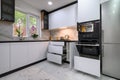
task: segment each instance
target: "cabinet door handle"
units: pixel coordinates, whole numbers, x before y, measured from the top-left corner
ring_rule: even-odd
[[[102,57],[104,57],[104,45],[102,45]]]

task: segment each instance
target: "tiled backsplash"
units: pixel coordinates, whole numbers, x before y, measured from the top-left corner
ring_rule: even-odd
[[[41,30],[41,35],[40,40],[49,40],[50,34],[49,30]]]
[[[50,30],[50,32],[52,40],[60,39],[61,37],[65,37],[65,35],[69,35],[69,40],[78,40],[78,36],[77,27],[75,26],[71,27],[67,27],[62,29],[63,28],[59,29]]]

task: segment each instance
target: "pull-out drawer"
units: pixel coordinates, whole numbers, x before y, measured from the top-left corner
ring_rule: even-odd
[[[49,45],[48,50],[48,52],[53,53],[59,54],[63,54],[63,46],[57,46]]]
[[[62,46],[64,46],[64,42],[50,42],[50,45]]]
[[[63,56],[50,53],[47,53],[47,60],[53,62],[60,64],[62,64],[62,57]]]
[[[94,75],[100,77],[100,60],[92,59],[83,57],[75,56],[74,59],[74,67],[76,70],[80,70],[80,71]]]

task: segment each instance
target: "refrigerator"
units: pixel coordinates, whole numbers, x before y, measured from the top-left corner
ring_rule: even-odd
[[[101,16],[102,32],[102,49],[103,47],[102,52],[102,74],[104,74],[115,78],[120,79],[120,0],[110,0],[101,4]]]

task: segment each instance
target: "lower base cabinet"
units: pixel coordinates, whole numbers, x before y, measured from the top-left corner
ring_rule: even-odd
[[[11,59],[10,61],[11,65],[10,63],[10,69],[12,70],[26,65],[27,63],[28,65],[28,43],[11,43],[10,46],[10,51],[11,49],[10,55]]]
[[[27,45],[29,45],[28,48],[28,63],[32,63],[46,58],[47,56],[47,52],[48,42],[31,42]]]
[[[95,76],[100,77],[100,60],[99,60],[88,58],[76,56],[74,56],[74,69],[87,73]]]
[[[47,54],[48,44],[50,42],[16,42],[12,43],[0,43],[0,52],[1,50],[0,55],[0,74],[2,74],[15,69],[19,68],[32,63],[39,61],[43,59],[47,58]]]
[[[9,64],[10,66],[9,61],[10,57],[8,56],[10,55],[9,52],[10,51],[9,47],[9,43],[0,43],[0,74],[4,73],[9,71]]]
[[[23,43],[11,43],[10,46],[10,51],[11,49],[10,56],[11,57],[10,64],[10,69],[13,70],[29,64],[33,63],[46,58],[48,43],[49,42],[23,42],[25,43],[21,42]]]
[[[53,62],[60,64],[62,64],[62,56],[60,55],[55,54],[51,53],[47,53],[47,60]]]

